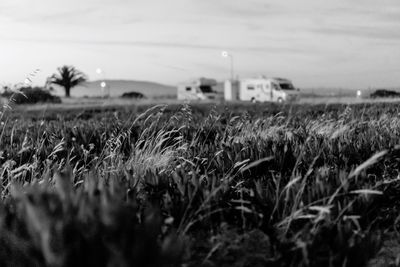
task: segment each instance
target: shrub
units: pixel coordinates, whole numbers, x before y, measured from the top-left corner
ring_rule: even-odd
[[[23,87],[15,91],[9,90],[4,90],[6,91],[1,94],[2,97],[10,99],[12,101],[17,104],[24,104],[47,103],[61,103],[61,101],[60,97],[52,95],[49,91],[44,89],[40,87]]]
[[[127,93],[123,93],[121,97],[122,98],[127,98],[142,99],[147,97],[143,96],[145,95],[139,92],[125,92]]]
[[[378,89],[369,96],[372,98],[377,98],[394,97],[400,97],[400,93],[392,90],[380,89]]]

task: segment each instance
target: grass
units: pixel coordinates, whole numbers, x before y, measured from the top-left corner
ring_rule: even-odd
[[[379,251],[387,234],[395,235],[398,228],[400,130],[397,104],[311,105],[248,105],[237,103],[228,105],[195,104],[191,105],[170,105],[93,108],[64,111],[7,110],[3,117],[1,141],[1,167],[0,242],[3,248],[0,252],[0,264],[12,266],[69,266],[73,265],[122,266],[266,266],[365,266]]]

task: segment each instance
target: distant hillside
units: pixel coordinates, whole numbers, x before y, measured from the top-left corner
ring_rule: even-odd
[[[123,80],[106,80],[107,87],[105,91],[105,95],[109,91],[112,97],[118,97],[127,92],[138,92],[143,94],[149,98],[176,98],[177,90],[175,86],[166,85],[154,82],[145,81]],[[336,97],[355,96],[358,89],[338,88],[300,88],[300,93],[305,97],[316,97],[321,96],[325,97],[329,96]],[[76,97],[82,97],[86,96],[91,97],[102,96],[103,94],[100,84],[103,80],[98,80],[96,81],[91,81],[84,84],[84,86],[79,86],[71,90],[71,96]],[[224,91],[224,83],[219,81],[213,89],[222,94]],[[376,90],[375,88],[367,89],[361,89],[363,96],[367,96]],[[56,88],[55,94],[58,95],[63,96],[64,92],[62,88]],[[394,90],[400,92],[400,88],[383,88]]]
[[[105,90],[105,94],[107,94],[109,90],[111,97],[117,97],[121,96],[124,92],[138,92],[143,94],[149,98],[172,97],[176,97],[176,87],[161,84],[153,82],[144,81],[122,80],[105,80],[107,86]],[[102,96],[103,94],[102,89],[100,85],[102,80],[88,82],[81,86],[76,87],[71,90],[71,96],[76,97],[82,97],[86,96],[91,97]],[[64,95],[64,92],[62,88],[56,88],[55,94],[60,95]]]

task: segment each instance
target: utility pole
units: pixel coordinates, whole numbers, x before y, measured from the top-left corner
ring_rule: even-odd
[[[235,78],[234,75],[234,63],[233,56],[232,54],[227,52],[228,51],[222,51],[222,57],[229,58],[230,60],[230,71],[231,81],[233,82]]]

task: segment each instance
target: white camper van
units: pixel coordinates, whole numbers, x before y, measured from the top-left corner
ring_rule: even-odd
[[[295,88],[290,80],[281,78],[256,78],[252,79],[242,79],[235,83],[236,82],[226,81],[224,91],[225,100],[237,100],[257,102],[268,102],[266,101],[283,103],[284,102],[295,101],[299,98],[299,94],[298,89]]]
[[[219,94],[212,88],[217,85],[217,81],[213,79],[200,78],[193,81],[179,84],[177,90],[177,96],[178,100],[196,100],[217,99]]]

